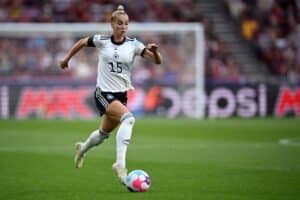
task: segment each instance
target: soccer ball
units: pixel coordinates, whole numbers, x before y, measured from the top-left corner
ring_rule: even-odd
[[[126,185],[129,191],[134,192],[145,192],[150,188],[150,184],[151,184],[149,175],[144,171],[142,170],[133,170],[127,175],[126,180]]]

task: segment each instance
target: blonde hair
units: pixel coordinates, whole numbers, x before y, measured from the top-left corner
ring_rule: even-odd
[[[114,11],[113,12],[111,16],[111,21],[114,21],[115,20],[117,15],[122,14],[126,14],[127,15],[127,13],[125,11],[125,9],[123,5],[118,5],[117,9]]]

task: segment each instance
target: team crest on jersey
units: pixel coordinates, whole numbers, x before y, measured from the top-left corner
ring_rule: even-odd
[[[116,51],[113,56],[115,58],[113,59],[118,59],[119,57],[118,53]]]

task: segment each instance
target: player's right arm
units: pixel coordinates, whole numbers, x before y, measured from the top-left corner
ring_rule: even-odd
[[[80,50],[84,47],[88,46],[88,43],[89,37],[84,37],[86,38],[83,38],[77,41],[67,53],[63,59],[61,60],[60,61],[60,67],[63,69],[68,67],[68,63],[71,58]]]

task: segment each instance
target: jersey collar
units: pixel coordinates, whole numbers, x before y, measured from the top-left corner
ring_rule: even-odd
[[[126,37],[124,37],[124,39],[120,42],[116,42],[114,39],[113,35],[111,35],[111,42],[116,45],[120,45],[124,43],[126,41]]]

